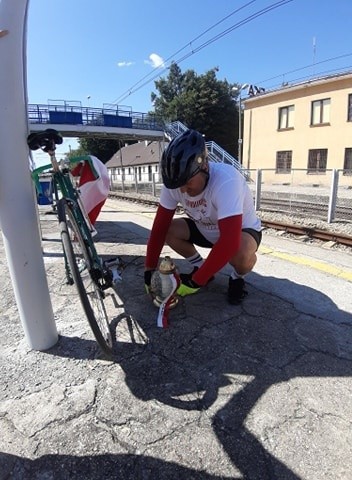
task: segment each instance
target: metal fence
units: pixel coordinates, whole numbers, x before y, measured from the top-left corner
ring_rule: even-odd
[[[334,170],[326,171],[323,186],[321,180],[321,175],[308,175],[306,170],[299,169],[293,170],[281,181],[273,182],[273,169],[250,170],[250,179],[246,181],[252,192],[255,205],[257,211],[267,211],[286,214],[290,216],[297,216],[314,218],[323,220],[329,223],[336,222],[352,222],[352,176],[350,184],[338,181],[345,172],[341,170]],[[158,174],[153,174],[152,181],[138,180],[136,174],[123,179],[111,177],[111,190],[132,196],[136,194],[150,196],[157,200],[162,185]]]

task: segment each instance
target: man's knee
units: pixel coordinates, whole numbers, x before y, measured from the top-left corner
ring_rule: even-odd
[[[241,243],[239,249],[229,262],[236,270],[238,274],[243,274],[247,273],[252,270],[257,260],[256,252],[258,247],[256,240],[251,235],[246,232],[242,232]]]
[[[189,238],[190,233],[188,227],[187,222],[182,219],[173,219],[168,230],[166,237],[166,243],[170,244],[169,243],[169,242],[175,239],[180,240],[188,240]]]

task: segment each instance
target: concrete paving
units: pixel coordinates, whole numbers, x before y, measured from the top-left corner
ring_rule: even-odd
[[[1,277],[0,369],[0,479],[22,480],[91,479],[149,479],[350,480],[352,476],[352,253],[334,251],[264,233],[256,268],[247,278],[249,294],[241,306],[232,306],[226,303],[227,267],[217,274],[215,281],[196,295],[182,299],[170,316],[170,328],[160,330],[156,325],[157,310],[143,290],[143,268],[145,248],[155,209],[109,198],[98,221],[97,248],[103,256],[121,255],[127,263],[123,283],[105,299],[116,341],[112,362],[101,355],[83,314],[74,287],[65,286],[63,262],[55,215],[41,213],[44,258],[59,337],[58,344],[44,352],[30,350],[24,336],[13,295],[2,241],[0,245]],[[181,271],[190,271],[188,265],[166,248],[163,253],[173,256]]]

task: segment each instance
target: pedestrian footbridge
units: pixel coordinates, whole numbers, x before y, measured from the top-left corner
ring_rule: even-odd
[[[80,102],[61,101],[50,101],[46,104],[28,104],[28,113],[29,127],[31,132],[37,132],[52,128],[59,131],[63,137],[97,137],[121,140],[123,142],[145,140],[153,141],[170,140],[187,129],[185,125],[178,121],[168,124],[159,123],[154,113],[133,112],[131,107],[106,104],[101,108],[82,107]],[[228,163],[237,168],[249,181],[249,174],[237,160],[213,141],[206,142],[210,160],[218,162]]]
[[[87,137],[87,136],[116,138],[124,141],[135,140],[146,140],[156,141],[164,139],[164,127],[160,122],[158,123],[155,116],[151,113],[133,112],[131,108],[126,106],[109,105],[102,108],[81,107],[80,102],[71,102],[62,101],[45,104],[28,104],[28,113],[29,127],[31,132],[36,132],[51,128],[58,130],[65,137]]]

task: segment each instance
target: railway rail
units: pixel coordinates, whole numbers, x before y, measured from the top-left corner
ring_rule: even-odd
[[[262,225],[267,228],[283,231],[287,233],[299,236],[305,235],[312,239],[326,241],[326,242],[331,241],[344,246],[352,247],[352,236],[340,233],[328,231],[306,226],[262,219]],[[153,198],[154,197],[149,198],[146,196],[138,194],[126,194],[118,192],[110,192],[109,196],[112,198],[119,198],[128,201],[153,206],[158,206],[158,200]],[[276,212],[279,208],[277,206]]]
[[[262,225],[265,227],[274,229],[284,231],[288,233],[301,236],[301,235],[305,235],[313,239],[325,241],[332,241],[341,245],[352,247],[352,236],[347,235],[314,228],[300,225],[291,224],[280,222],[266,220],[262,220]]]
[[[308,215],[308,213],[319,219],[323,219],[327,218],[328,207],[329,209],[328,203],[319,203],[310,201],[290,200],[278,198],[264,198],[261,199],[260,205],[262,210],[274,212],[279,211],[283,213],[294,214],[292,213]],[[336,207],[335,212],[335,218],[348,219],[352,219],[352,206],[338,204]]]

